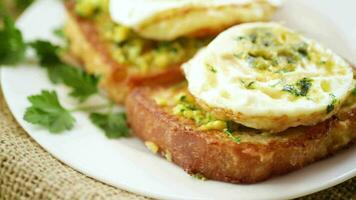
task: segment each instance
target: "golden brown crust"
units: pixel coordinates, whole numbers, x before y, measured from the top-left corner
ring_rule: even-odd
[[[163,85],[180,81],[184,79],[183,75],[180,69],[180,65],[168,67],[164,70],[145,74],[130,74],[127,69],[127,67],[115,61],[111,55],[107,43],[101,38],[95,25],[91,20],[84,19],[78,16],[74,12],[74,1],[67,1],[66,6],[68,14],[68,21],[65,30],[67,38],[68,37],[70,46],[69,49],[71,55],[77,59],[84,65],[87,72],[102,75],[101,87],[108,92],[108,95],[118,103],[123,103],[126,96],[131,89],[137,86],[144,85]]]
[[[326,121],[310,127],[299,127],[294,129],[286,136],[277,136],[267,142],[260,142],[242,141],[238,144],[230,140],[223,139],[227,135],[218,131],[199,131],[193,122],[170,114],[161,107],[157,105],[151,96],[152,91],[157,89],[143,88],[137,88],[129,94],[126,102],[128,119],[134,133],[143,140],[152,142],[158,145],[160,153],[165,154],[170,153],[173,162],[180,166],[186,171],[191,174],[199,173],[210,179],[236,183],[253,183],[264,180],[272,176],[283,174],[295,170],[331,154],[350,143],[356,140],[356,109],[349,109],[337,115],[342,117],[334,117]]]

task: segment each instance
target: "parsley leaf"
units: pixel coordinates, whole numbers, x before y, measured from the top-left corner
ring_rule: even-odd
[[[27,109],[24,116],[24,120],[28,122],[33,124],[37,124],[49,129],[50,133],[59,133],[64,131],[73,128],[75,120],[68,110],[65,109],[60,103],[58,99],[57,93],[54,91],[50,91],[44,90],[40,94],[27,97],[31,104]]]
[[[36,51],[37,55],[39,58],[40,64],[44,67],[50,67],[57,64],[61,63],[60,59],[58,55],[60,48],[60,47],[51,43],[47,41],[41,40],[36,40],[38,41],[31,42],[30,45]]]
[[[128,126],[126,122],[126,115],[123,113],[115,113],[107,114],[95,113],[91,113],[90,115],[90,119],[95,125],[103,130],[108,138],[112,139],[116,138],[125,137],[129,136],[129,130]]]
[[[356,86],[352,91],[352,95],[356,96]]]
[[[43,41],[39,40],[31,43],[31,47],[35,49],[38,56],[40,60],[40,64],[47,69],[48,75],[50,80],[54,83],[59,83],[61,82],[68,86],[72,88],[70,95],[79,99],[81,102],[84,101],[93,94],[97,93],[98,90],[97,87],[99,80],[98,76],[87,74],[82,70],[78,68],[64,63],[60,60],[59,53],[60,47],[52,44],[47,41]]]
[[[9,17],[4,17],[3,22],[4,23],[3,27],[0,31],[0,65],[12,65],[17,63],[23,60],[25,56],[26,46],[24,42],[23,37],[21,33],[16,27],[14,21]]]
[[[17,8],[21,10],[23,10],[29,6],[29,5],[33,3],[34,0],[16,0],[15,3]]]
[[[88,74],[86,73],[82,70],[74,67],[63,65],[60,67],[60,71],[59,73],[62,80],[64,84],[72,88],[70,95],[79,99],[79,101],[83,102],[84,101],[92,95],[98,92],[98,88],[97,87],[99,80],[98,76]]]
[[[61,68],[63,64],[62,64],[58,55],[59,50],[59,46],[54,45],[49,42],[40,40],[30,43],[30,46],[35,50],[38,57],[39,57],[39,61],[41,66],[47,69],[48,75],[49,78],[52,83],[57,83],[61,82],[60,69]]]
[[[0,3],[0,18],[3,18],[5,16],[9,15],[9,14],[6,7],[5,6],[3,0],[1,0]]]

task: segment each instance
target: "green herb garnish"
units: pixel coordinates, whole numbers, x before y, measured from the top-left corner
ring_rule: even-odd
[[[334,94],[330,94],[331,100],[331,101],[329,105],[328,104],[326,110],[328,114],[333,111],[337,102],[337,100]]]
[[[70,95],[77,98],[81,101],[85,100],[90,96],[98,92],[97,86],[99,79],[97,76],[86,74],[83,70],[67,64],[61,61],[60,56],[59,57],[61,48],[46,41],[36,41],[29,44],[36,52],[38,56],[40,65],[46,69],[50,80],[54,83],[63,83],[72,88]],[[48,129],[52,133],[59,133],[73,129],[76,119],[72,116],[72,112],[101,110],[113,105],[111,102],[107,105],[97,105],[84,107],[80,107],[70,110],[63,107],[59,101],[57,93],[54,91],[43,90],[40,94],[29,96],[28,99],[31,105],[26,110],[23,119],[28,122]],[[4,27],[0,31],[0,65],[5,64],[15,64],[22,61],[24,58],[26,47],[21,32],[16,28],[14,22],[8,17],[4,17]],[[115,138],[128,136],[129,130],[126,121],[125,113],[115,113],[109,112],[109,114],[103,114],[93,113],[89,116],[92,122],[105,131],[106,135],[110,138]]]
[[[282,90],[283,91],[288,92],[294,95],[295,96],[299,97],[300,96],[307,96],[308,93],[312,85],[312,79],[306,78],[304,78],[300,80],[294,85],[285,85]]]
[[[255,81],[251,81],[247,83],[245,81],[241,80],[240,80],[243,85],[246,89],[255,89]]]
[[[48,75],[52,83],[63,83],[68,86],[72,88],[70,95],[77,98],[81,101],[84,101],[92,95],[97,93],[97,86],[99,79],[97,76],[88,74],[82,70],[78,68],[64,63],[60,60],[59,53],[60,47],[52,44],[47,41],[37,41],[30,44],[35,49],[40,61],[40,64],[47,69]]]
[[[227,121],[226,124],[226,129],[223,130],[224,133],[228,135],[228,136],[232,141],[236,143],[240,143],[241,142],[241,138],[236,136],[233,134],[234,130],[234,126],[236,125],[235,122],[231,121]]]
[[[299,89],[299,96],[306,96],[309,91],[310,87],[311,89],[312,84],[312,80],[307,78],[302,78],[304,79],[299,80],[296,85],[297,85],[297,86]]]
[[[71,113],[74,112],[81,111],[100,110],[104,108],[112,107],[114,105],[111,103],[105,105],[85,107],[80,107],[70,110],[63,107],[60,103],[56,92],[44,90],[40,94],[27,97],[31,104],[27,109],[24,116],[24,120],[30,123],[34,124],[39,125],[48,129],[52,133],[60,133],[65,131],[70,130],[74,127],[75,120]],[[113,113],[109,112],[109,114],[94,113],[90,114],[90,120],[97,126],[104,131],[106,136],[111,139],[116,138],[125,137],[129,136],[129,130],[128,126],[126,122],[126,118],[125,114],[121,112],[117,113]]]
[[[29,6],[30,4],[34,2],[34,0],[15,0],[15,4],[17,8],[17,9],[22,10],[23,10]]]
[[[3,22],[3,27],[0,31],[0,65],[13,65],[18,63],[22,61],[25,57],[26,45],[24,42],[22,34],[16,27],[14,21],[9,17],[4,17]]]
[[[24,116],[24,120],[33,124],[41,125],[46,128],[52,133],[58,133],[62,132],[66,130],[70,130],[74,125],[75,120],[68,110],[63,107],[60,103],[58,99],[57,93],[54,91],[49,91],[45,90],[37,95],[29,96],[28,99],[31,105],[26,111]]]
[[[53,30],[53,34],[59,38],[64,39],[65,39],[64,27],[60,26],[62,27],[59,27]]]
[[[234,136],[232,132],[230,132],[227,128],[226,130],[225,128],[224,133],[228,135],[231,140],[236,143],[240,143],[241,142],[241,138],[239,137]]]
[[[214,73],[218,72],[217,71],[215,67],[209,64],[207,64],[207,66],[209,70],[210,71]]]
[[[39,40],[34,42],[30,43],[30,46],[35,50],[37,55],[39,59],[39,62],[41,66],[47,69],[49,79],[50,79],[52,83],[57,83],[61,82],[61,76],[60,72],[62,65],[64,65],[61,61],[59,56],[58,56],[60,48],[59,46],[53,45],[51,42]]]
[[[84,101],[92,95],[97,93],[98,91],[97,84],[98,86],[99,79],[97,76],[88,74],[83,71],[83,70],[69,66],[65,65],[64,65],[62,66],[61,67],[60,76],[64,84],[72,88],[70,95],[77,98],[82,102]]]
[[[125,137],[129,136],[129,129],[126,122],[126,116],[125,114],[121,112],[122,113],[112,113],[108,114],[94,113],[90,114],[90,119],[95,125],[103,130],[108,138],[112,138],[112,139],[116,138]]]
[[[251,82],[247,84],[246,88],[249,89],[254,89],[254,85],[255,83],[256,82],[252,81]]]

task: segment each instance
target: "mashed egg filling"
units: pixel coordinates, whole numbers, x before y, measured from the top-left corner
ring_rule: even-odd
[[[188,89],[202,107],[220,118],[229,119],[248,127],[276,132],[282,131],[288,128],[303,125],[312,125],[324,120],[336,113],[353,88],[353,75],[352,68],[340,57],[330,50],[311,40],[287,28],[275,23],[251,23],[234,27],[222,33],[207,47],[199,52],[194,58],[183,66],[188,83]]]
[[[114,22],[110,16],[109,9],[109,2],[116,2],[116,0],[112,1],[106,0],[75,0],[75,11],[77,15],[95,24],[96,27],[101,39],[108,44],[112,58],[117,62],[128,67],[128,70],[135,73],[144,74],[162,70],[179,65],[192,57],[197,51],[197,50],[206,45],[211,41],[210,37],[201,38],[197,39],[193,38],[177,38],[176,40],[168,41],[155,41],[143,38],[134,32],[131,28],[119,23]]]

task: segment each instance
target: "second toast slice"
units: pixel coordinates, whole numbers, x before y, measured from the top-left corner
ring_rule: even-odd
[[[166,88],[137,88],[129,94],[126,102],[128,119],[134,133],[145,142],[148,147],[155,152],[159,152],[169,160],[180,166],[190,174],[198,174],[210,179],[236,183],[253,183],[265,180],[270,177],[286,173],[300,168],[334,153],[338,150],[355,141],[356,137],[356,118],[355,97],[351,96],[340,112],[330,119],[313,126],[302,126],[288,129],[282,133],[276,134],[266,133],[229,122],[223,121],[215,118],[198,107],[187,91],[185,84]]]

